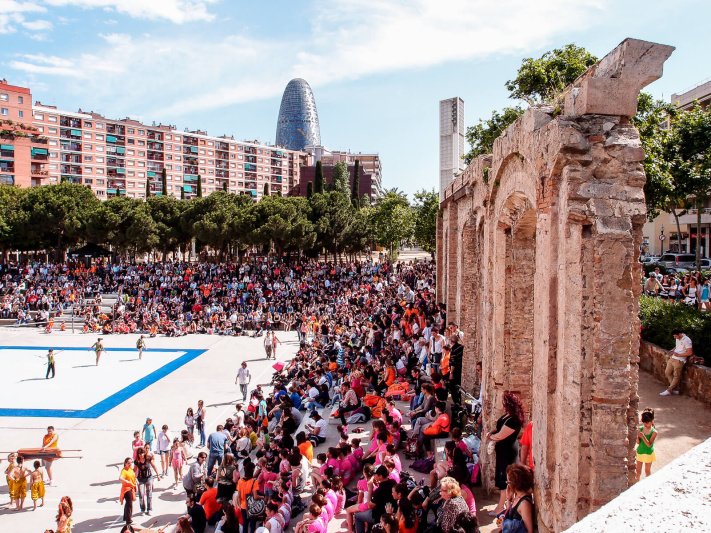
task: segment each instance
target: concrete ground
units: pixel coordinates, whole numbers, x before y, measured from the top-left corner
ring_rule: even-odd
[[[69,495],[74,503],[74,533],[120,531],[122,508],[118,502],[120,486],[118,477],[124,459],[132,454],[131,446],[133,431],[141,429],[147,416],[151,416],[158,430],[165,423],[177,436],[184,427],[183,420],[188,407],[195,409],[199,399],[203,399],[206,407],[208,433],[234,412],[234,404],[241,399],[235,380],[237,370],[243,360],[247,361],[252,374],[252,386],[270,383],[273,361],[265,359],[261,337],[256,339],[195,335],[185,337],[149,339],[143,362],[129,361],[126,353],[135,353],[136,335],[104,336],[104,347],[128,349],[121,352],[109,352],[103,355],[99,368],[91,367],[94,362],[93,353],[82,352],[86,360],[79,364],[63,363],[61,353],[57,357],[57,372],[67,384],[59,390],[47,388],[52,385],[43,379],[16,383],[27,377],[16,372],[2,374],[12,386],[0,389],[0,409],[36,406],[38,397],[44,397],[44,407],[61,409],[72,404],[91,380],[99,379],[106,383],[106,396],[113,394],[118,385],[125,386],[126,371],[118,367],[130,368],[135,381],[143,380],[150,383],[143,389],[141,382],[134,387],[139,390],[97,418],[72,418],[21,416],[0,416],[0,452],[40,446],[48,425],[54,425],[59,436],[59,448],[81,450],[82,459],[61,459],[53,467],[56,486],[48,487],[44,507],[33,512],[29,493],[25,503],[26,510],[18,512],[9,510],[7,488],[4,479],[0,483],[0,531],[10,533],[42,531],[54,528],[57,505],[62,496]],[[0,328],[0,345],[22,347],[88,347],[96,340],[95,336],[57,332],[47,336],[34,329]],[[138,516],[134,522],[144,527],[158,520],[158,526],[175,520],[185,512],[184,490],[171,490],[173,480],[170,476],[154,483],[153,517]],[[156,381],[148,373],[155,370],[150,349],[176,350],[178,355],[184,350],[205,350],[205,352]],[[292,358],[297,348],[296,332],[276,334],[284,344],[278,348],[277,359],[283,361]],[[30,360],[39,378],[44,378],[45,367],[33,355]],[[6,453],[0,467],[6,468]],[[155,358],[166,356],[155,352]]]

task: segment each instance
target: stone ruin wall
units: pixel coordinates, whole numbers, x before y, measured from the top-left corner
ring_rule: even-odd
[[[502,413],[502,394],[513,391],[523,399],[527,421],[534,420],[533,442],[538,520],[541,531],[562,531],[625,490],[633,479],[638,395],[639,331],[638,300],[641,290],[641,269],[637,267],[646,210],[643,189],[646,179],[642,164],[645,155],[637,131],[630,123],[640,89],[661,76],[663,64],[674,48],[628,38],[563,93],[560,107],[532,107],[495,141],[493,154],[476,158],[444,192],[437,232],[437,300],[447,303],[448,319],[457,322],[465,333],[464,387],[478,393],[475,362],[483,361],[485,435]],[[493,489],[494,456],[488,456],[486,437],[481,447],[484,485]]]

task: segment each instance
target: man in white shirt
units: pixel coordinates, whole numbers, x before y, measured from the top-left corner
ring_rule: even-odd
[[[682,375],[684,365],[689,357],[693,354],[692,343],[690,339],[678,329],[673,329],[672,334],[676,341],[676,345],[674,349],[670,351],[671,356],[667,363],[665,374],[667,379],[671,385],[659,395],[666,396],[674,394],[679,394],[679,390],[675,390],[679,383]]]
[[[314,447],[326,441],[327,425],[327,421],[323,419],[319,413],[313,410],[310,418],[314,420],[315,424],[306,424],[305,428],[310,432],[308,437],[311,441]]]
[[[238,371],[236,379],[236,384],[239,384],[241,392],[243,396],[243,402],[246,402],[247,398],[248,385],[251,380],[251,376],[249,371],[247,368],[247,363],[242,361],[241,367]]]

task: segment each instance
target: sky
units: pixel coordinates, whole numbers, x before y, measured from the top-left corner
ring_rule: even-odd
[[[438,100],[459,96],[464,100],[468,127],[489,116],[493,110],[518,103],[509,99],[504,83],[514,78],[523,58],[534,57],[572,42],[601,58],[628,36],[677,47],[664,68],[664,76],[645,89],[663,100],[711,76],[711,64],[704,58],[711,45],[707,1],[515,0],[313,0],[256,2],[241,0],[0,0],[0,76],[12,84],[31,88],[34,99],[67,111],[96,111],[110,118],[130,118],[207,131],[211,135],[233,135],[237,139],[273,143],[281,95],[290,78],[306,78],[314,93],[320,121],[322,144],[331,149],[381,154],[384,188],[396,188],[409,194],[438,187]]]

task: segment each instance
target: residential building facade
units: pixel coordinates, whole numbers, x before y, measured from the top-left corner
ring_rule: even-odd
[[[359,199],[366,195],[371,203],[375,200],[373,181],[373,174],[367,172],[363,166],[359,166]],[[308,182],[315,182],[315,165],[301,167],[300,176],[300,187],[298,191],[295,195],[302,196],[307,196]],[[334,165],[322,164],[325,183],[329,184],[333,184],[333,173]],[[348,165],[350,187],[352,191],[354,177],[355,175],[355,166],[351,164]]]
[[[129,118],[116,120],[91,112],[70,112],[37,102],[33,107],[29,89],[11,86],[0,81],[0,109],[7,109],[7,119],[24,122],[26,136],[3,135],[0,159],[0,181],[24,186],[54,184],[64,181],[89,185],[100,200],[122,195],[145,199],[147,183],[151,194],[190,198],[196,196],[198,175],[201,177],[203,196],[219,190],[251,195],[255,200],[261,198],[266,183],[270,194],[286,196],[299,190],[300,167],[311,164],[311,156],[305,152],[289,150],[255,142],[239,141],[227,136],[216,137],[207,135],[205,131],[179,131],[173,126],[158,124],[147,125]],[[162,191],[162,173],[165,168],[167,191]],[[11,151],[15,157],[7,156]]]
[[[355,165],[355,161],[359,160],[359,166],[363,168],[365,174],[370,176],[369,180],[371,185],[370,191],[364,191],[372,200],[382,192],[382,163],[379,153],[366,153],[358,152],[357,154],[350,151],[341,151],[331,150],[319,145],[311,145],[305,147],[305,151],[313,157],[314,162],[321,161],[323,166],[335,166],[336,162],[345,162],[349,167]],[[363,189],[362,183],[360,188]]]

